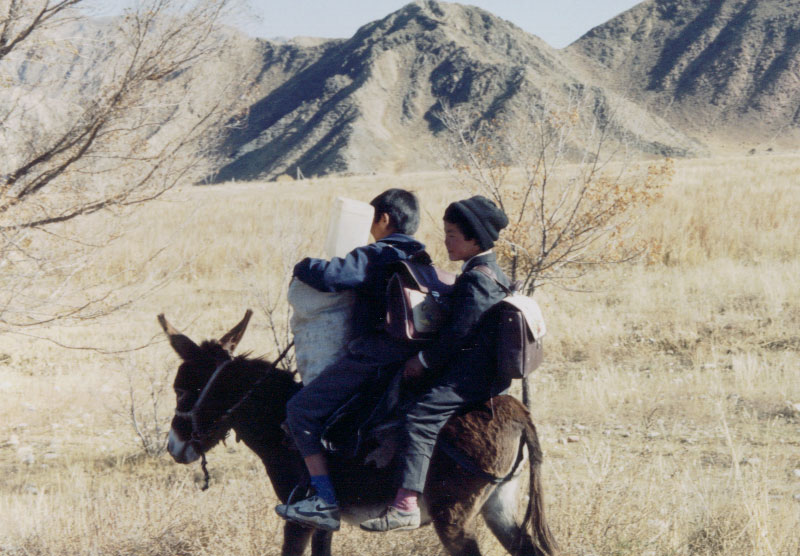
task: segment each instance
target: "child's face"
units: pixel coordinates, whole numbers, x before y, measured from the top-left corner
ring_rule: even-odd
[[[390,218],[387,213],[383,213],[375,220],[374,220],[370,230],[370,234],[374,239],[375,241],[379,241],[390,235],[393,231]]]
[[[445,244],[449,257],[450,261],[465,261],[481,252],[480,247],[475,239],[466,240],[458,225],[444,221]]]

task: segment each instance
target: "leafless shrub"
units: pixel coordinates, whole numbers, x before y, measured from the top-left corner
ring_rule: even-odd
[[[10,331],[45,325],[54,321],[91,319],[113,312],[130,301],[130,296],[120,294],[119,279],[105,280],[92,274],[107,247],[123,235],[128,218],[137,207],[160,198],[180,183],[196,183],[210,172],[211,153],[247,92],[242,86],[249,62],[228,55],[237,38],[220,26],[235,0],[150,0],[139,2],[114,24],[90,33],[74,33],[75,26],[93,26],[80,10],[82,0],[11,0],[0,7],[0,205],[0,329]],[[138,285],[164,246],[155,246],[123,270],[124,285]],[[24,81],[11,76],[25,75]]]
[[[120,407],[124,407],[126,411],[116,410],[132,428],[144,454],[151,457],[158,457],[165,452],[167,444],[167,434],[169,430],[169,420],[172,409],[168,402],[170,390],[172,369],[166,365],[159,366],[148,363],[138,354],[131,354],[124,360],[119,361],[125,373],[127,385],[124,399],[120,400]]]
[[[291,310],[288,300],[288,289],[292,277],[294,264],[299,261],[302,241],[300,236],[287,238],[272,252],[268,264],[275,279],[267,281],[261,280],[257,282],[252,280],[252,275],[245,272],[240,273],[247,294],[266,317],[268,333],[274,345],[276,353],[283,353],[289,346],[293,340],[290,324]],[[292,369],[295,364],[295,356],[291,350],[279,364],[279,368]],[[239,265],[240,269],[244,269],[248,265],[242,260]]]
[[[647,245],[630,234],[642,209],[658,198],[674,173],[671,160],[649,165],[644,171],[630,161],[625,137],[618,136],[615,113],[600,108],[590,109],[575,95],[565,104],[544,103],[526,106],[530,118],[507,119],[502,116],[489,121],[469,113],[466,109],[442,104],[438,116],[447,131],[446,164],[455,171],[462,186],[471,193],[480,193],[491,199],[508,215],[510,223],[496,248],[499,261],[508,271],[512,281],[520,280],[524,293],[532,294],[539,285],[549,281],[565,285],[602,266],[629,261],[646,251]],[[530,408],[530,387],[526,379],[522,386],[523,402]]]
[[[643,166],[630,159],[626,137],[620,136],[615,113],[598,109],[591,110],[575,97],[563,105],[544,104],[526,107],[531,119],[507,119],[502,116],[490,121],[478,118],[462,107],[441,106],[439,118],[447,131],[448,149],[445,160],[448,167],[456,171],[459,181],[469,192],[483,194],[498,204],[509,215],[510,224],[498,245],[499,257],[514,280],[520,280],[528,294],[545,282],[568,283],[601,266],[628,261],[645,251],[646,245],[630,234],[642,208],[657,200],[674,173],[670,160]]]

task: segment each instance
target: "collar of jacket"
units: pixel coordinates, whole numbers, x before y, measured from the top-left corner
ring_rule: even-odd
[[[420,250],[425,248],[425,245],[420,242],[411,236],[399,233],[393,233],[375,243],[381,242],[396,245],[402,244],[411,246],[415,251]]]
[[[496,254],[491,250],[489,250],[478,254],[474,256],[465,262],[462,268],[462,273],[470,270],[476,266],[483,265],[490,263],[496,263]]]

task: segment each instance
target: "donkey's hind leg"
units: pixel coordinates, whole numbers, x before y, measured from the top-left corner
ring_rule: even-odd
[[[447,522],[438,520],[434,520],[434,526],[441,541],[445,548],[451,556],[481,556],[477,538],[475,523],[475,516],[454,522]]]
[[[499,485],[492,493],[482,508],[481,512],[489,528],[507,551],[513,556],[536,556],[541,554],[533,544],[530,534],[521,528],[516,519],[518,504],[518,497],[521,479],[519,474],[510,480]]]
[[[477,538],[476,519],[485,501],[492,489],[486,482],[468,474],[459,469],[450,469],[450,481],[433,480],[428,482],[428,499],[430,516],[438,536],[448,553],[453,556],[481,556]]]

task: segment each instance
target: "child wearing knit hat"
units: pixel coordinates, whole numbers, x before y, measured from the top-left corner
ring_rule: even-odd
[[[495,345],[491,327],[485,326],[483,317],[490,308],[505,298],[505,290],[477,267],[488,267],[503,285],[508,286],[509,281],[497,264],[492,248],[501,230],[508,225],[508,217],[492,201],[481,195],[449,204],[444,215],[445,244],[450,260],[463,261],[462,272],[456,280],[451,298],[451,312],[437,339],[425,349],[407,361],[403,369],[404,379],[418,387],[425,386],[424,392],[407,414],[405,425],[406,441],[401,463],[401,486],[393,502],[380,517],[363,522],[360,528],[371,531],[408,530],[420,527],[420,515],[417,498],[424,488],[429,462],[440,430],[452,414],[465,406],[485,401],[509,388],[508,380],[500,379],[495,371],[494,351]]]

